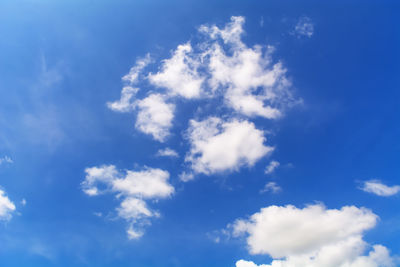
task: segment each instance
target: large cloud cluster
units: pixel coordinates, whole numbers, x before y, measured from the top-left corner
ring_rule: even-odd
[[[245,19],[241,17],[232,17],[230,22],[221,28],[215,25],[203,25],[199,27],[200,41],[181,44],[173,51],[171,57],[161,61],[157,72],[144,72],[146,66],[152,62],[150,55],[138,60],[136,64],[123,79],[125,86],[122,91],[120,100],[108,103],[110,109],[120,112],[136,111],[136,129],[151,136],[159,142],[166,142],[173,126],[176,99],[181,98],[193,101],[200,99],[219,98],[230,111],[226,114],[227,120],[211,116],[200,121],[190,120],[188,134],[191,149],[185,157],[192,169],[188,171],[185,177],[192,177],[196,173],[210,174],[237,170],[241,167],[254,165],[257,161],[274,149],[270,146],[265,146],[264,132],[247,120],[257,116],[275,120],[281,116],[285,108],[296,101],[290,90],[290,83],[286,76],[286,71],[281,62],[273,62],[271,55],[273,51],[273,47],[257,45],[249,47],[242,40]],[[136,87],[141,83],[145,83],[153,89],[143,98],[138,100],[135,96],[140,89]],[[202,135],[198,132],[209,132]]]
[[[301,209],[294,206],[270,206],[262,209],[247,219],[238,219],[231,227],[235,236],[246,235],[248,248],[251,254],[267,254],[274,259],[270,265],[258,265],[262,267],[395,267],[395,262],[385,247],[381,245],[374,245],[368,254],[363,254],[371,246],[362,239],[364,232],[374,227],[379,218],[368,209],[351,206],[346,206],[339,209],[328,209],[320,204],[314,204]],[[241,260],[236,263],[236,267],[258,267],[255,263],[249,261]]]
[[[146,168],[140,171],[134,171],[128,170],[124,172],[118,171],[114,165],[104,165],[104,166],[85,168],[86,175],[85,179],[82,183],[82,188],[84,192],[90,196],[94,196],[106,193],[114,193],[121,202],[119,207],[116,208],[118,216],[129,222],[129,226],[127,232],[129,238],[134,239],[143,236],[143,226],[149,223],[148,219],[152,217],[158,217],[159,213],[150,209],[146,200],[155,200],[168,198],[175,192],[174,187],[168,182],[169,178],[169,172],[160,169]]]

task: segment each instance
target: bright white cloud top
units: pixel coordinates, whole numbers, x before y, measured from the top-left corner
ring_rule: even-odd
[[[143,226],[149,223],[147,219],[154,217],[158,217],[159,213],[150,209],[147,204],[146,200],[156,200],[168,198],[175,192],[174,187],[168,182],[169,178],[169,172],[160,169],[146,168],[140,171],[134,171],[128,170],[124,172],[118,171],[114,165],[106,165],[98,167],[93,167],[85,169],[86,175],[85,179],[82,183],[82,188],[85,193],[92,196],[108,193],[116,193],[117,199],[121,199],[121,203],[117,210],[118,216],[129,222],[129,227],[127,231],[129,239],[135,239],[143,236]]]
[[[375,227],[378,217],[368,209],[351,206],[346,206],[339,209],[328,209],[319,203],[300,209],[290,205],[286,206],[271,206],[263,208],[248,219],[239,219],[232,226],[234,236],[246,235],[248,248],[251,254],[268,254],[274,259],[270,265],[259,265],[263,267],[371,267],[395,267],[395,261],[384,246],[378,245],[373,246],[372,250],[367,255],[363,255],[370,245],[362,239],[364,232]],[[253,267],[258,266],[252,262],[241,260],[236,263],[236,267]]]
[[[189,140],[191,145],[191,149],[185,160],[191,163],[192,169],[197,173],[209,174],[227,171],[234,171],[243,166],[252,166],[262,157],[273,151],[273,147],[263,145],[266,140],[263,131],[257,129],[253,123],[243,120],[224,121],[216,117],[210,117],[202,121],[191,120],[188,132]]]
[[[281,62],[276,62],[272,60],[273,47],[257,45],[249,47],[240,39],[244,33],[243,25],[245,21],[244,17],[232,17],[230,22],[224,27],[220,28],[215,25],[203,25],[199,27],[199,32],[203,35],[202,40],[193,43],[189,42],[180,45],[173,51],[171,57],[160,62],[158,72],[140,74],[151,61],[148,54],[145,59],[140,59],[123,80],[129,82],[129,86],[123,88],[120,100],[108,103],[108,107],[114,111],[127,112],[138,109],[136,128],[143,133],[151,135],[156,141],[165,142],[171,128],[174,115],[174,104],[166,104],[176,98],[181,98],[194,100],[201,98],[221,98],[227,107],[231,108],[235,114],[250,117],[258,116],[270,119],[275,119],[281,117],[285,108],[299,101],[294,98],[290,90],[291,84],[286,76],[286,70]],[[133,99],[138,90],[131,86],[144,82],[153,87],[152,94],[141,100]]]
[[[399,185],[389,186],[382,183],[381,181],[377,180],[372,180],[368,181],[365,181],[360,189],[366,192],[381,196],[387,197],[395,195],[400,192],[400,187]]]
[[[0,220],[7,221],[11,219],[12,218],[12,214],[16,209],[16,207],[14,203],[10,200],[6,194],[6,192],[0,189]]]

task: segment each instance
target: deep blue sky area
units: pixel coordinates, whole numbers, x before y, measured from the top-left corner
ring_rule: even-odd
[[[0,187],[16,207],[9,219],[0,221],[0,266],[66,266],[211,267],[234,266],[239,259],[251,260],[258,264],[270,264],[271,258],[268,254],[258,255],[250,253],[244,237],[237,238],[223,233],[237,218],[247,218],[264,207],[291,205],[302,208],[309,204],[324,203],[327,209],[337,209],[349,205],[368,208],[379,217],[376,226],[364,234],[364,240],[370,244],[382,244],[390,250],[392,255],[400,255],[400,194],[384,197],[359,190],[365,180],[378,180],[390,187],[400,183],[400,26],[400,3],[396,1],[284,1],[280,0],[212,1],[175,0],[171,1],[128,0],[98,1],[2,0],[0,4],[0,158],[9,157],[13,161],[0,163]],[[248,47],[272,45],[275,49],[271,56],[274,62],[281,62],[291,83],[290,90],[301,103],[288,107],[281,118],[274,120],[257,117],[250,118],[257,128],[264,131],[268,144],[276,148],[271,154],[261,158],[252,166],[214,174],[198,173],[193,181],[183,182],[178,177],[189,166],[184,160],[189,148],[187,132],[190,119],[225,113],[229,108],[216,108],[221,102],[205,99],[194,102],[184,99],[172,100],[176,106],[171,135],[165,142],[159,142],[135,128],[136,113],[112,112],[105,103],[120,99],[123,78],[138,59],[149,53],[154,62],[146,70],[150,73],[158,72],[160,64],[181,44],[199,42],[202,37],[198,30],[201,25],[216,25],[222,29],[232,15],[245,17],[243,41]],[[81,190],[86,168],[111,164],[122,170],[139,170],[145,166],[167,170],[170,175],[169,183],[175,188],[174,195],[165,199],[148,200],[148,204],[160,213],[160,217],[151,219],[141,239],[131,240],[126,236],[127,221],[118,217],[115,209],[122,202],[115,193],[90,197]],[[295,27],[300,19],[306,17],[312,22],[313,32],[311,37],[295,33]],[[168,147],[174,149],[180,157],[156,157],[157,150]],[[267,182],[274,182],[282,189],[278,192],[259,193]],[[137,96],[143,98],[155,88],[143,82]],[[281,164],[273,173],[265,174],[265,168],[274,159]]]

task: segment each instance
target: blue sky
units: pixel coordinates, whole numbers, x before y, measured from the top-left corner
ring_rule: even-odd
[[[0,5],[0,266],[171,266],[301,267],[306,266],[377,267],[398,266],[400,253],[399,162],[400,154],[399,93],[399,4],[394,1],[334,1],[322,4],[318,1],[113,1],[72,1],[4,0]]]

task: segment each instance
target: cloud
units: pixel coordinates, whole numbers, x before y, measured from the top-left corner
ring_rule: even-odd
[[[151,59],[150,54],[147,54],[144,58],[140,58],[137,60],[135,65],[130,69],[129,73],[122,77],[122,80],[126,82],[131,85],[132,85],[138,82],[139,80],[139,76],[143,70],[147,65],[151,63],[152,60]]]
[[[389,197],[387,196],[392,196],[396,194],[400,191],[400,185],[388,186],[382,183],[378,180],[368,180],[370,181],[365,181],[360,189],[366,192],[374,194],[380,196]]]
[[[175,105],[167,103],[162,95],[158,94],[152,94],[147,97],[141,100],[137,101],[138,113],[136,122],[135,127],[142,132],[148,134],[152,135],[155,140],[162,142],[164,142],[170,133],[169,134],[169,130],[172,126],[172,122],[174,115]]]
[[[274,172],[280,165],[281,164],[277,161],[274,160],[270,162],[268,166],[267,166],[265,170],[265,174],[270,174]]]
[[[139,89],[138,88],[134,88],[130,86],[125,86],[122,90],[121,92],[121,96],[120,100],[113,102],[108,102],[107,105],[111,110],[119,112],[128,112],[133,110],[135,106],[136,105],[132,102],[132,98],[135,96]]]
[[[82,183],[82,189],[87,195],[92,196],[108,193],[115,193],[117,198],[121,200],[120,206],[116,208],[118,216],[129,222],[129,226],[127,232],[129,238],[134,239],[142,236],[144,226],[149,223],[147,219],[154,217],[159,217],[159,213],[150,209],[146,200],[156,200],[168,198],[175,192],[174,187],[168,183],[169,177],[169,172],[160,169],[146,168],[140,171],[134,171],[128,170],[124,172],[117,170],[114,165],[103,165],[103,166],[87,168],[85,170],[86,175],[85,179]]]
[[[158,150],[157,154],[155,155],[162,157],[179,157],[179,155],[175,150],[168,148],[164,148],[166,149],[162,149]]]
[[[160,61],[157,66],[158,72],[142,73],[145,66],[151,61],[149,55],[144,59],[138,61],[129,74],[123,77],[124,81],[128,83],[122,90],[120,100],[106,104],[110,109],[120,112],[127,112],[137,109],[138,115],[136,124],[138,130],[151,135],[158,141],[163,141],[172,127],[173,109],[170,103],[167,113],[168,117],[155,121],[157,116],[151,116],[152,112],[145,112],[143,106],[149,99],[159,95],[158,104],[170,102],[176,103],[177,98],[184,98],[192,101],[204,98],[215,98],[223,100],[223,104],[238,114],[250,117],[262,117],[270,119],[276,119],[281,117],[286,107],[292,106],[300,101],[294,98],[290,89],[291,85],[286,73],[286,69],[281,62],[272,60],[274,48],[267,45],[256,45],[249,47],[242,41],[242,36],[245,32],[244,28],[245,18],[240,16],[233,16],[230,21],[222,28],[215,25],[203,25],[198,28],[202,37],[191,42],[186,42],[177,46],[173,51],[171,57]],[[144,99],[132,101],[134,96],[142,85],[148,87],[152,95]]]
[[[275,182],[268,182],[260,192],[261,193],[269,192],[276,193],[280,192],[283,189]]]
[[[9,156],[5,156],[1,158],[0,159],[0,165],[4,164],[2,163],[7,163],[12,164],[13,162],[13,161]]]
[[[244,166],[252,166],[260,159],[269,153],[273,151],[273,147],[263,145],[266,140],[263,131],[256,129],[255,125],[248,121],[235,119],[228,121],[224,121],[216,117],[210,117],[202,121],[191,120],[188,132],[188,138],[190,142],[191,148],[185,160],[190,163],[193,170],[197,173],[209,174],[227,171],[235,171]]]
[[[251,254],[268,254],[274,259],[270,265],[259,265],[263,267],[357,267],[394,267],[394,260],[384,246],[378,245],[373,246],[368,255],[363,255],[369,246],[362,238],[365,231],[373,228],[376,224],[378,217],[368,209],[351,206],[345,206],[340,209],[328,209],[321,204],[305,206],[302,210],[291,205],[283,206],[270,206],[262,209],[257,213],[251,215],[249,219],[239,219],[232,226],[234,236],[246,235],[248,247]],[[259,266],[252,262],[241,260],[236,263],[236,267],[246,267]]]
[[[135,104],[132,98],[136,95],[140,88],[136,88],[132,87],[139,81],[140,74],[147,65],[151,63],[150,53],[143,58],[139,58],[134,66],[130,69],[129,73],[122,77],[122,79],[127,85],[122,88],[120,100],[112,102],[108,102],[107,105],[111,110],[118,112],[130,112],[135,108]]]
[[[259,45],[252,47],[248,47],[242,42],[241,37],[244,32],[243,25],[245,21],[244,17],[232,17],[230,22],[222,30],[216,26],[204,26],[200,27],[200,31],[206,34],[214,41],[207,49],[204,53],[204,57],[208,60],[208,70],[210,77],[208,83],[214,91],[220,90],[224,92],[224,97],[228,106],[232,108],[239,113],[251,117],[259,116],[271,119],[279,118],[282,114],[282,108],[287,104],[294,101],[292,95],[288,89],[291,85],[286,76],[286,71],[281,62],[273,63],[271,55],[275,48],[269,46],[263,47]],[[229,48],[227,51],[218,41],[219,37]]]
[[[194,174],[190,172],[183,172],[179,175],[179,179],[184,182],[186,182],[190,181],[194,179]]]
[[[190,99],[193,98],[197,98],[201,96],[201,88],[204,78],[198,73],[197,69],[201,63],[191,56],[192,48],[190,42],[179,46],[174,52],[172,57],[163,61],[161,65],[161,71],[155,74],[149,74],[149,79],[150,83],[158,87],[166,88],[171,96],[179,96]]]
[[[7,221],[11,219],[12,218],[12,214],[16,209],[15,205],[8,197],[4,191],[0,189],[0,220]]]
[[[309,38],[313,35],[314,31],[314,25],[309,17],[303,16],[299,18],[298,22],[295,26],[294,30],[294,34],[295,34],[299,37],[309,37]]]

